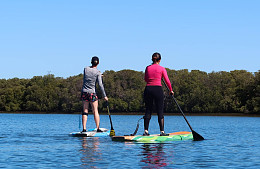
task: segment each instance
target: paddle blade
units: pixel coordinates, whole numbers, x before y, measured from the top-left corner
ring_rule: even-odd
[[[110,131],[110,136],[115,136],[115,132],[112,128]]]
[[[193,130],[192,129],[193,139],[195,141],[200,141],[205,139],[199,134]]]

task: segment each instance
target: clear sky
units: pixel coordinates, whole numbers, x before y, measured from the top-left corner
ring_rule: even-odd
[[[90,65],[91,56],[97,56],[101,59],[98,68],[102,73],[106,70],[117,70],[130,69],[138,71],[144,71],[146,66],[151,63],[151,55],[155,52],[160,52],[162,56],[161,65],[168,68],[178,70],[182,69],[197,70],[208,72],[217,71],[246,70],[250,72],[257,72],[260,68],[260,0],[0,0],[0,78],[31,78],[35,76],[42,76],[50,73],[58,77],[67,77],[77,75],[83,72],[83,68]]]

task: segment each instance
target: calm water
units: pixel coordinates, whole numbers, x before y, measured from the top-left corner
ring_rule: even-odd
[[[202,135],[206,140],[197,142],[191,141],[178,141],[166,144],[141,144],[114,142],[109,138],[79,138],[69,137],[68,133],[79,130],[79,115],[37,114],[0,114],[0,168],[161,168],[244,168],[260,168],[260,133],[259,131],[260,117],[211,117],[203,116],[195,117],[187,116],[188,119],[195,131]],[[138,120],[141,116],[112,115],[113,124],[117,135],[132,134],[135,129]],[[165,116],[165,132],[184,131],[190,131],[182,116]],[[153,116],[150,125],[150,133],[158,133],[159,129],[156,116]],[[107,115],[101,115],[101,127],[110,128],[109,119]],[[87,124],[88,128],[95,128],[94,120],[91,114]],[[138,134],[143,133],[143,121],[141,121]]]

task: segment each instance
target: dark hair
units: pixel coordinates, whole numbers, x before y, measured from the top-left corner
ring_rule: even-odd
[[[160,53],[157,52],[152,55],[152,60],[153,62],[157,62],[161,60],[161,56]]]
[[[97,66],[99,63],[99,58],[96,56],[92,57],[92,58],[91,62],[92,66]]]

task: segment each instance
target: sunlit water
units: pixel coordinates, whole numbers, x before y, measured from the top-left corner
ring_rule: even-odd
[[[153,144],[113,142],[110,137],[100,138],[77,138],[68,136],[69,132],[79,131],[79,115],[41,114],[0,114],[0,168],[242,168],[260,168],[260,133],[259,131],[260,117],[225,117],[191,116],[187,117],[193,128],[196,132],[203,136],[206,140],[202,141],[177,141],[165,144]],[[116,135],[121,135],[130,134],[134,132],[138,119],[142,117],[141,113],[139,116],[135,115],[112,115],[112,119]],[[186,131],[190,131],[182,116],[165,116],[165,132]],[[149,129],[150,133],[159,133],[159,128],[157,121],[157,117],[153,115]],[[101,115],[101,127],[110,128],[109,119],[107,115]],[[93,116],[90,114],[87,125],[90,129],[95,127]],[[142,134],[143,130],[143,121],[141,121],[138,134]]]

